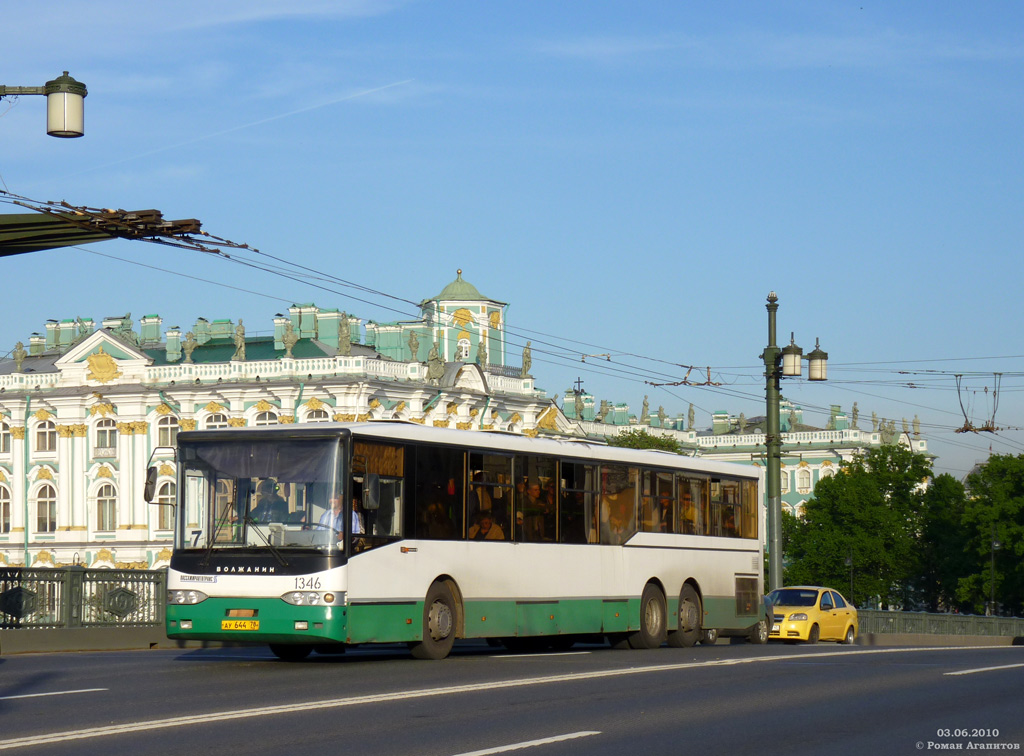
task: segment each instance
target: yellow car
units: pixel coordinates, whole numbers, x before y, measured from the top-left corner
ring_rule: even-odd
[[[768,639],[779,639],[792,642],[801,641],[813,644],[821,640],[830,640],[852,645],[858,633],[857,610],[834,589],[817,586],[796,586],[776,589],[767,594],[772,606],[773,619]]]

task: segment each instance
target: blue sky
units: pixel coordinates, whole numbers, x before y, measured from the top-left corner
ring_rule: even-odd
[[[331,291],[180,250],[141,243],[112,242],[3,260],[6,305],[0,344],[9,349],[52,318],[158,313],[167,325],[189,326],[198,317],[244,319],[250,334],[272,330],[272,315],[293,302],[312,302],[382,321],[408,318],[412,302],[437,294],[458,269],[486,295],[508,303],[512,363],[522,343],[533,340],[533,371],[542,387],[560,395],[578,376],[596,397],[683,413],[692,401],[703,426],[718,409],[762,415],[764,385],[758,358],[766,342],[765,297],[773,289],[780,297],[779,334],[811,351],[817,336],[830,356],[830,382],[786,381],[783,394],[805,407],[805,420],[824,426],[829,404],[859,405],[862,428],[873,411],[885,418],[919,417],[940,471],[960,476],[989,452],[1024,453],[1024,431],[958,435],[966,419],[981,425],[993,416],[994,373],[1002,373],[995,425],[1024,428],[1021,243],[1024,233],[1024,7],[1017,4],[753,2],[239,2],[148,4],[95,0],[62,3],[58,14],[24,3],[6,10],[0,84],[37,86],[66,70],[89,87],[84,139],[47,138],[43,98],[0,100],[0,179],[5,190],[32,198],[128,209],[158,208],[171,218],[196,217],[212,233],[400,299],[330,285]],[[710,366],[718,387],[652,387],[686,376],[680,365]],[[608,352],[611,362],[581,364],[580,355]]]

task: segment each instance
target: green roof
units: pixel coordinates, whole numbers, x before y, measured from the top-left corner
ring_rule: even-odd
[[[233,340],[224,338],[212,338],[204,344],[197,346],[192,353],[192,363],[206,363],[229,362],[236,350]],[[264,361],[283,358],[286,349],[274,349],[274,337],[259,337],[246,340],[246,361]],[[326,352],[310,339],[300,339],[293,347],[292,354],[295,359],[304,359],[328,356]],[[165,348],[143,350],[158,364],[181,364],[184,360],[184,355],[174,363],[168,363]]]
[[[462,301],[483,301],[489,299],[482,295],[472,284],[463,280],[461,269],[457,271],[457,276],[456,280],[450,283],[442,290],[440,294],[432,298],[434,300],[451,301],[449,300]]]

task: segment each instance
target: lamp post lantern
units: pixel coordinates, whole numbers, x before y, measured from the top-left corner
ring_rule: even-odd
[[[781,458],[780,381],[782,377],[796,377],[802,375],[803,350],[796,345],[792,335],[790,344],[780,349],[776,342],[776,316],[778,308],[778,297],[773,290],[768,296],[766,308],[768,313],[768,344],[760,357],[764,360],[766,384],[766,486],[768,525],[769,571],[769,588],[774,589],[782,586],[781,477]],[[816,342],[816,349],[806,357],[809,364],[809,380],[817,381],[826,380],[828,356]]]
[[[68,71],[64,71],[62,75],[38,87],[21,87],[0,85],[0,100],[5,96],[32,95],[45,95],[47,99],[47,134],[55,137],[66,138],[80,137],[84,135],[84,99],[88,94],[86,86],[69,75]]]

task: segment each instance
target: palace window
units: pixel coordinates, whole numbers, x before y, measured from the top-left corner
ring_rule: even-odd
[[[5,486],[0,486],[0,533],[11,533],[11,497],[10,490]]]
[[[178,419],[173,416],[164,416],[159,419],[157,423],[157,434],[158,438],[157,445],[161,447],[172,447],[176,445],[176,437],[179,430],[179,426]]]
[[[786,471],[782,471],[780,475],[780,489],[781,493],[788,493],[790,488],[789,479],[789,473]]]
[[[322,409],[315,409],[308,412],[306,416],[306,422],[314,423],[315,422],[327,422],[329,419],[329,415],[327,411]]]
[[[7,422],[0,422],[0,453],[6,454],[11,452],[11,436],[10,427]]]
[[[254,424],[257,426],[265,426],[277,424],[277,417],[276,413],[269,411],[257,413]]]
[[[158,519],[157,528],[163,530],[169,530],[173,528],[173,524],[176,499],[176,485],[172,482],[164,482],[159,486],[157,494],[156,503],[158,506]]]
[[[797,471],[796,480],[798,493],[803,494],[811,493],[811,474],[809,469],[802,469]]]
[[[207,419],[205,425],[205,429],[213,429],[228,428],[228,419],[226,415],[222,413],[212,413]]]
[[[96,434],[94,456],[101,457],[105,457],[116,456],[117,438],[117,427],[116,422],[112,419],[106,418],[98,421],[96,425]]]
[[[36,429],[36,452],[55,452],[57,448],[57,432],[55,424],[51,420],[47,420],[40,423]]]
[[[97,520],[96,529],[99,531],[112,531],[116,529],[116,490],[112,484],[107,483],[102,485],[97,493],[96,500],[96,512]]]
[[[56,532],[56,491],[52,485],[46,484],[41,487],[36,496],[37,526],[37,532],[42,533]]]

